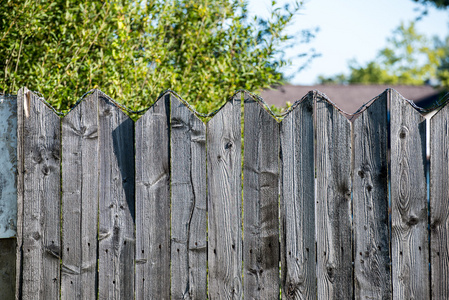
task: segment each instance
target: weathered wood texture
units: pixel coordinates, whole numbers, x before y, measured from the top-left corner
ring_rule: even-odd
[[[98,166],[99,156],[98,121],[98,90],[85,99],[66,116],[62,120],[62,242],[61,299],[95,299],[96,295],[97,267],[98,198],[99,180]]]
[[[130,299],[134,294],[135,235],[134,230],[135,211],[134,182],[134,125],[132,120],[127,116],[102,92],[98,92],[98,132],[100,153],[98,161],[99,167],[99,251],[99,299]]]
[[[316,260],[315,237],[315,203],[314,191],[315,187],[314,180],[315,175],[314,168],[314,148],[313,93],[311,92],[299,103],[297,107],[286,116],[280,125],[281,157],[281,220],[281,286],[283,299],[310,299],[316,297]]]
[[[172,299],[207,299],[206,285],[207,275],[207,219],[206,208],[207,204],[206,183],[206,128],[203,122],[199,119],[176,97],[171,96],[170,135],[171,167],[171,291]]]
[[[430,213],[431,273],[431,287],[432,299],[449,299],[449,178],[449,105],[447,105],[434,115],[431,120],[430,137],[431,160],[430,165]]]
[[[18,191],[23,193],[21,197],[23,207],[20,211],[23,222],[23,234],[21,247],[22,265],[20,292],[21,299],[58,299],[60,283],[60,167],[60,118],[34,94],[27,91],[23,97],[19,97],[18,106],[18,121],[23,130],[23,134],[18,141],[21,145],[23,152],[18,162],[21,166],[19,176],[23,177],[19,183],[23,184]],[[24,105],[29,108],[29,116],[24,115]]]
[[[170,120],[170,95],[168,94],[157,101],[135,124],[136,142],[136,227],[136,271],[135,275],[136,293],[136,299],[170,299],[170,164],[169,160],[170,148],[169,124]]]
[[[244,106],[244,179],[243,191],[244,199],[244,242],[243,246],[244,252],[244,299],[275,299],[279,297],[279,174],[279,153],[280,149],[279,124],[262,106],[249,95],[245,93]]]
[[[388,204],[388,182],[387,131],[387,93],[385,91],[353,122],[353,149],[354,153],[353,186],[354,262],[354,291],[356,299],[392,299],[391,276],[389,253],[389,227]]]
[[[16,299],[257,299],[286,299],[449,299],[449,182],[449,105],[442,108],[431,120],[430,213],[426,199],[425,123],[423,117],[393,90],[388,90],[350,122],[331,105],[324,95],[316,91],[308,93],[279,124],[250,94],[236,94],[206,125],[180,100],[168,92],[135,123],[107,96],[96,90],[62,119],[38,97],[24,88],[19,91],[16,112],[12,102],[0,103],[0,152],[5,161],[0,162],[0,232],[12,235],[17,225],[17,248],[14,239],[0,240],[0,299],[11,299],[15,290]],[[244,129],[243,202],[242,197],[241,98],[245,98]],[[17,149],[17,176],[14,180],[14,155]],[[16,196],[17,200],[17,224],[14,218]],[[12,191],[16,179],[17,196]],[[390,104],[390,119],[387,113],[388,100]],[[389,183],[391,192],[391,208],[389,204]],[[16,250],[16,264],[11,258]]]
[[[16,188],[17,174],[17,100],[16,96],[8,96],[0,95],[0,177],[0,238],[8,238],[16,236],[17,202],[17,190]]]
[[[315,94],[316,101],[316,203],[315,222],[316,226],[317,258],[317,293],[318,299],[352,299],[353,293],[352,236],[351,177],[351,125],[348,119],[342,114],[320,94]]]
[[[242,251],[241,188],[241,97],[239,92],[234,98],[226,103],[221,109],[207,124],[207,173],[208,195],[208,249],[209,299],[241,299],[243,294],[242,285]]]
[[[428,222],[427,207],[426,164],[426,122],[424,117],[417,111],[400,95],[394,90],[389,91],[390,104],[391,160],[391,249],[392,268],[393,299],[430,299],[428,237],[427,226]]]

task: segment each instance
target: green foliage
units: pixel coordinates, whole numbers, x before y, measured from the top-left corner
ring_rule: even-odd
[[[0,92],[15,93],[22,86],[41,92],[53,106],[66,111],[87,90],[98,87],[115,99],[133,109],[140,109],[151,104],[163,90],[172,89],[191,103],[201,112],[207,112],[219,106],[237,89],[255,90],[281,83],[284,79],[279,70],[290,62],[284,58],[283,50],[294,38],[283,32],[300,8],[300,4],[278,8],[273,0],[271,17],[267,19],[249,19],[246,0],[152,0],[144,1],[30,0],[19,1],[3,0],[0,8]]]
[[[449,0],[412,0],[414,1],[424,5],[429,5],[429,4],[441,9],[444,9],[448,7],[449,5]]]
[[[432,40],[417,32],[413,21],[410,25],[406,26],[402,24],[394,31],[392,36],[387,39],[388,46],[380,51],[376,59],[367,63],[365,66],[361,66],[354,60],[349,63],[350,71],[349,76],[341,74],[328,78],[321,76],[317,79],[322,83],[355,84],[353,83],[370,84],[391,84],[420,85],[424,84],[426,80],[439,78],[440,79],[444,76],[448,76],[449,56],[449,38],[445,42],[439,41],[437,37]],[[441,80],[443,85],[447,88],[449,82]]]

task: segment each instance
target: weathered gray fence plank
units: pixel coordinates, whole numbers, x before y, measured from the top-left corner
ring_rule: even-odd
[[[391,160],[391,214],[392,230],[391,234],[393,299],[430,299],[429,284],[429,270],[428,231],[426,171],[426,122],[424,117],[418,112],[400,95],[395,90],[389,90],[390,102]]]
[[[240,93],[226,103],[221,109],[207,124],[207,158],[208,210],[208,257],[209,283],[208,287],[210,299],[239,299],[243,296],[242,285],[242,254],[241,213],[241,103]]]
[[[17,190],[16,188],[17,174],[17,100],[15,96],[10,96],[0,95],[0,177],[0,238],[8,238],[16,236],[17,202]]]
[[[135,212],[134,197],[134,134],[133,121],[127,116],[101,92],[98,92],[99,122],[98,132],[100,153],[99,160],[99,172],[100,176],[99,183],[99,299],[131,299],[134,294],[134,266],[135,248],[134,225]]]
[[[23,233],[21,249],[22,258],[21,299],[58,299],[60,282],[60,163],[60,118],[34,94],[27,91],[23,97],[19,97],[18,108],[20,126],[23,130],[18,141],[22,148],[21,159],[17,162],[22,166],[18,169],[23,171],[18,175],[23,177],[20,182],[24,185],[17,191],[22,193],[23,207],[20,211],[23,221]],[[24,107],[29,108],[29,116],[24,115]]]
[[[317,268],[317,293],[318,299],[353,299],[352,235],[351,178],[351,122],[342,114],[320,94],[316,94],[316,185],[316,214]]]
[[[206,175],[206,129],[204,123],[199,119],[176,97],[171,96],[170,137],[171,165],[171,272],[171,291],[173,299],[207,299],[206,283],[207,275],[207,252]]]
[[[387,95],[385,91],[353,122],[353,144],[354,158],[353,183],[354,265],[354,291],[356,299],[391,299],[391,279],[389,255],[388,206],[387,129]]]
[[[281,267],[282,277],[281,286],[283,299],[311,299],[316,297],[316,261],[315,234],[314,165],[314,144],[313,95],[311,91],[302,101],[299,105],[284,118],[280,125],[282,175],[281,188]]]
[[[66,116],[62,120],[62,246],[61,291],[61,299],[95,299],[97,294],[96,287],[97,264],[98,200],[99,179],[98,174],[99,145],[98,136],[98,90],[85,99]]]
[[[431,158],[430,165],[430,212],[431,272],[431,285],[432,299],[449,299],[449,224],[449,145],[449,105],[447,105],[431,118],[430,139]]]
[[[245,93],[244,110],[244,181],[243,189],[244,193],[244,242],[243,246],[244,252],[244,299],[275,299],[279,297],[279,163],[280,140],[279,135],[279,124],[262,106],[249,95]]]
[[[169,144],[170,140],[169,131],[170,95],[165,95],[150,108],[135,124],[136,140],[136,241],[136,299],[170,299],[170,164],[169,159],[170,149]]]

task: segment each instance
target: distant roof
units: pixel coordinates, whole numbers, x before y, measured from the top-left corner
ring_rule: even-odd
[[[361,106],[383,92],[388,88],[392,88],[399,92],[405,98],[413,101],[419,106],[425,108],[430,106],[437,101],[438,101],[441,95],[441,91],[429,86],[388,85],[368,85],[356,84],[354,85],[315,85],[311,86],[285,85],[272,90],[262,90],[261,97],[270,105],[275,105],[279,107],[284,107],[287,101],[292,103],[300,99],[310,91],[317,90],[327,95],[339,108],[348,113],[353,113]]]

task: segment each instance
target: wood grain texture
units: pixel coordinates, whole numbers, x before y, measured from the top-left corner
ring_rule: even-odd
[[[431,278],[431,285],[432,299],[449,299],[449,180],[449,112],[449,105],[446,105],[431,118],[430,138],[431,160],[430,165],[430,216]]]
[[[244,240],[243,244],[244,254],[244,299],[275,299],[279,297],[279,174],[280,131],[278,122],[263,108],[260,103],[254,100],[249,94],[245,93],[244,108],[244,181],[243,189],[244,202]]]
[[[23,176],[23,232],[21,294],[21,299],[58,299],[60,282],[60,118],[34,94],[30,92],[30,115],[20,120],[23,124],[23,136],[19,138],[23,148],[22,160],[23,170],[18,176]],[[17,108],[23,110],[23,106]]]
[[[393,299],[430,299],[428,237],[427,226],[428,222],[427,207],[426,160],[426,119],[408,103],[403,97],[393,90],[389,90],[390,106],[391,154],[391,211],[392,233],[391,247],[393,294]]]
[[[23,275],[22,268],[23,258],[22,260],[23,248],[23,201],[24,193],[23,191],[24,187],[23,183],[24,177],[24,165],[23,152],[24,140],[24,111],[25,93],[27,92],[27,88],[23,87],[18,91],[17,102],[17,174],[17,227],[16,250],[16,269],[15,300],[21,300],[22,296],[22,281]]]
[[[281,253],[281,286],[283,299],[312,299],[316,297],[316,259],[315,236],[315,213],[314,152],[313,92],[311,92],[303,99],[301,103],[284,118],[280,125],[281,157]]]
[[[102,92],[98,92],[98,125],[99,147],[100,151],[99,160],[99,252],[99,299],[131,299],[134,294],[134,266],[135,248],[134,225],[135,214],[134,195],[134,125],[132,120],[127,116]]]
[[[352,235],[351,178],[351,122],[321,95],[315,93],[316,109],[316,213],[317,268],[317,293],[318,299],[353,299]]]
[[[385,91],[380,97],[369,106],[353,123],[353,145],[354,155],[353,184],[353,208],[354,242],[354,291],[356,299],[392,299],[390,262],[389,257],[388,202],[387,121],[387,95]]]
[[[170,150],[169,144],[170,140],[169,131],[170,95],[166,95],[154,104],[135,124],[136,140],[136,269],[135,277],[136,289],[136,299],[170,299],[170,164],[169,160]]]
[[[242,282],[242,269],[241,194],[241,106],[240,92],[235,97],[226,103],[221,109],[207,124],[207,158],[208,210],[208,257],[209,283],[208,287],[210,299],[239,299],[243,297]]]
[[[17,150],[17,100],[16,96],[0,95],[0,177],[0,238],[8,238],[16,236],[17,203]]]
[[[96,290],[97,276],[98,191],[99,187],[98,167],[99,153],[98,124],[98,90],[88,96],[66,116],[62,120],[62,242],[61,299],[95,299],[97,294]]]
[[[207,219],[206,208],[207,204],[206,183],[206,128],[203,122],[199,119],[175,96],[171,96],[170,134],[171,168],[171,289],[172,299],[207,299],[207,293]]]

